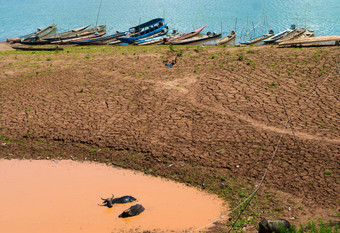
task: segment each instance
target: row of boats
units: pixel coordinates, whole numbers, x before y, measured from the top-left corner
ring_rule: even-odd
[[[220,39],[216,39],[221,37],[221,33],[213,33],[209,32],[205,34],[200,34],[206,26],[205,25],[190,32],[181,34],[174,30],[170,33],[168,27],[163,18],[156,18],[149,21],[130,28],[126,31],[122,32],[117,31],[117,32],[111,35],[106,35],[106,25],[97,26],[89,29],[89,25],[87,25],[76,29],[56,34],[56,24],[53,24],[42,30],[38,29],[38,31],[17,38],[7,39],[7,42],[27,44],[29,45],[62,44],[93,45],[125,45],[129,44],[138,45],[165,44],[184,45],[184,44],[201,43],[207,40],[215,39],[217,45],[222,45],[227,44],[235,40],[236,36],[236,32],[234,30],[228,35]],[[269,33],[249,40],[241,43],[248,45],[260,43],[262,42],[266,44],[273,43],[277,43],[298,38],[310,37],[314,35],[314,32],[303,28],[297,29],[293,24],[291,28],[277,34],[270,30]]]

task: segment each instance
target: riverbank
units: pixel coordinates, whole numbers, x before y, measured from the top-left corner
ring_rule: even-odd
[[[319,217],[328,220],[339,214],[339,164],[338,153],[340,144],[338,106],[339,100],[339,75],[336,69],[335,58],[340,62],[340,47],[304,48],[281,48],[266,46],[237,48],[201,46],[175,47],[175,51],[171,51],[168,46],[134,47],[97,46],[93,47],[70,47],[61,52],[22,52],[14,51],[0,52],[0,90],[2,95],[0,118],[1,158],[93,160],[141,171],[152,175],[165,177],[213,192],[228,200],[233,208],[250,194],[259,182],[279,140],[287,118],[283,105],[289,114],[298,111],[291,118],[295,135],[289,129],[284,132],[279,148],[265,182],[244,217],[243,225],[249,231],[254,230],[254,225],[262,218],[285,218],[297,225]],[[229,222],[225,219],[220,226],[226,229]],[[166,64],[173,63],[172,69]]]
[[[8,43],[4,42],[0,42],[0,51],[11,51],[12,50],[13,51],[14,50]]]

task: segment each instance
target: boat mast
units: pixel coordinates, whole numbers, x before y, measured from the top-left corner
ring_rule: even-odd
[[[102,0],[101,0],[100,5],[97,16],[96,25],[95,27],[97,27],[97,25],[98,21],[101,8],[102,4]]]

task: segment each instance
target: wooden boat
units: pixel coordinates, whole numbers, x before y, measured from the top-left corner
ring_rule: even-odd
[[[245,42],[241,42],[241,44],[243,44],[250,45],[259,43],[266,39],[270,38],[270,37],[274,36],[274,34],[273,30],[270,30],[268,34],[265,34],[255,38],[249,40]]]
[[[84,45],[102,45],[107,44],[116,40],[120,37],[125,36],[129,33],[127,32],[116,32],[118,33],[114,34],[97,38],[85,40],[78,41],[74,41],[70,42],[73,44]]]
[[[291,29],[289,29],[285,30],[263,41],[266,44],[274,43],[276,41],[291,33],[295,30],[295,25],[293,30],[292,28],[293,28],[293,24]]]
[[[236,38],[236,33],[234,30],[231,32],[232,33],[223,38],[216,42],[218,43],[215,44],[220,45],[226,44],[230,42]]]
[[[202,35],[196,36],[182,40],[174,41],[170,42],[171,44],[176,45],[180,45],[189,44],[193,43],[200,42],[213,39],[221,36],[221,34],[213,33],[208,32],[206,35]]]
[[[300,39],[305,38],[313,37],[314,35],[314,31],[312,30],[308,30],[304,33],[303,33],[301,37],[300,38]]]
[[[185,34],[183,34],[178,37],[172,39],[168,41],[165,41],[164,44],[169,44],[175,41],[183,40],[188,38],[193,37],[199,34],[206,26],[206,25],[203,26],[195,30]]]
[[[85,30],[86,29],[85,27],[87,26],[77,29],[72,33],[65,34],[63,37],[58,38],[58,36],[53,38],[52,40],[50,36],[50,39],[45,39],[45,36],[43,39],[37,40],[36,40],[25,41],[19,42],[23,44],[34,45],[57,44],[61,44],[66,42],[75,41],[80,41],[77,39],[82,39],[95,38],[90,36],[93,36],[97,34],[102,35],[106,34],[106,28],[105,24],[100,26],[96,27]],[[83,30],[78,30],[81,29],[84,28]]]
[[[275,42],[275,43],[279,43],[285,41],[296,39],[302,36],[306,31],[306,29],[305,28],[301,28],[297,30],[295,30],[291,33],[290,33],[287,35],[276,41]]]
[[[12,48],[18,50],[35,51],[48,51],[63,50],[63,48],[59,47],[60,46],[50,47],[32,47],[16,46],[12,46]]]
[[[108,45],[119,45],[123,43],[121,41],[117,39],[118,40],[116,40],[109,42],[108,41]]]
[[[89,27],[91,25],[87,25],[79,28],[64,32],[56,34],[56,35],[44,37],[44,40],[52,41],[65,39],[71,37],[73,35],[75,35],[80,32],[83,31]]]
[[[56,27],[57,25],[55,24],[53,24],[51,25],[46,28],[42,30],[38,29],[38,32],[35,33],[31,36],[27,38],[22,39],[21,37],[21,40],[22,42],[29,41],[36,41],[41,39],[49,35],[50,35],[56,31]]]
[[[71,44],[73,42],[87,40],[100,37],[104,36],[107,33],[105,32],[101,33],[93,33],[95,34],[88,35],[81,37],[73,38],[64,40],[56,41],[52,41],[51,44]]]
[[[339,43],[340,41],[340,36],[321,36],[317,37],[303,38],[287,41],[286,41],[279,43],[280,46],[287,45],[296,45],[309,44],[316,43],[329,42],[334,41],[337,43]]]
[[[149,21],[145,23],[130,28],[129,31],[130,34],[129,37],[121,37],[117,39],[124,43],[130,44],[134,42],[139,39],[149,37],[163,31],[164,30],[168,28],[166,23],[165,25],[164,20],[163,18],[156,18],[154,19]]]
[[[18,38],[11,38],[7,39],[7,42],[17,42],[33,40],[38,40],[43,37],[46,36],[50,35],[51,33],[55,32],[57,24],[54,24],[50,25],[41,31],[40,28],[35,32],[22,36],[21,36]]]

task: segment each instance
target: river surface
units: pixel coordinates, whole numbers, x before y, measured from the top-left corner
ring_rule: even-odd
[[[202,33],[210,31],[221,32],[221,28],[224,35],[229,34],[231,30],[236,29],[238,36],[241,40],[265,33],[271,28],[276,33],[287,28],[292,24],[314,30],[316,36],[327,35],[340,35],[340,0],[211,0],[101,0],[87,0],[0,0],[0,41],[33,32],[38,28],[43,28],[53,23],[58,24],[58,32],[80,27],[88,24],[97,25],[106,24],[109,33],[117,30],[123,31],[142,22],[159,17],[164,17],[170,28],[179,30],[181,32],[188,32],[207,23],[207,27]]]
[[[181,232],[198,228],[218,218],[222,211],[226,209],[221,200],[216,197],[187,186],[163,179],[145,175],[141,173],[111,167],[96,163],[83,163],[71,161],[46,161],[39,160],[35,161],[21,160],[0,160],[0,185],[1,189],[0,196],[0,232],[23,233],[51,233],[70,232],[74,233],[97,232],[105,233],[114,232],[141,232],[145,230],[156,230],[156,232]],[[111,208],[102,205],[101,197],[106,198],[111,197],[111,193],[117,197],[128,195],[136,197],[138,202],[126,204],[116,204]],[[125,210],[138,203],[145,207],[145,211],[135,217],[124,219],[117,217]]]

